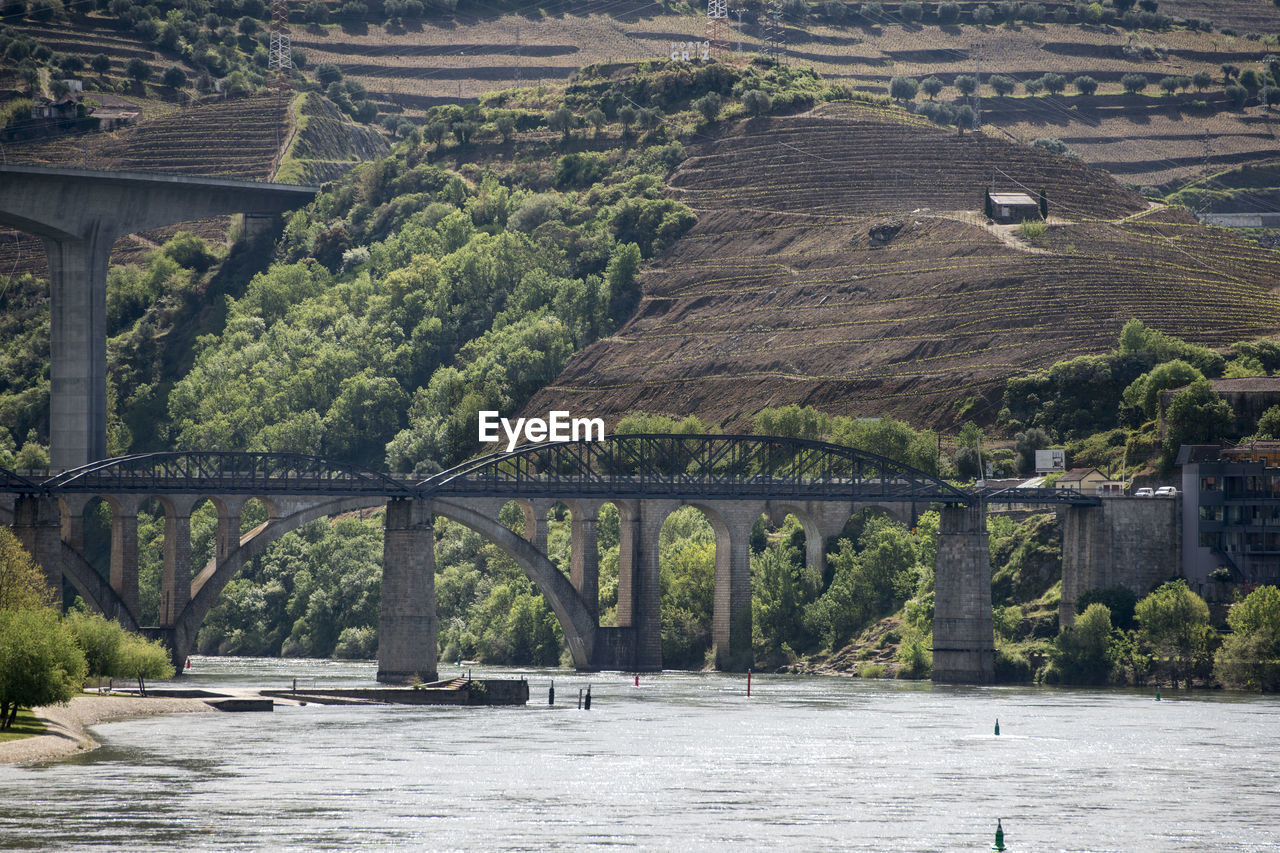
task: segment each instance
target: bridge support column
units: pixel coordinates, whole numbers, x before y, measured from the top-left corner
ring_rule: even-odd
[[[15,504],[14,529],[15,535],[34,561],[42,567],[46,579],[55,592],[55,606],[61,607],[63,579],[62,560],[62,518],[57,500],[27,495],[18,496]]]
[[[716,529],[717,537],[712,639],[717,669],[721,671],[745,671],[753,665],[750,569],[750,535],[755,522],[763,510],[763,506],[753,503],[718,507],[724,530]],[[721,527],[714,515],[710,515],[716,528]]]
[[[680,503],[667,500],[643,500],[637,502],[629,520],[624,513],[621,538],[618,625],[633,627],[635,642],[635,666],[637,671],[660,671],[662,667],[660,600],[659,543],[661,528],[666,518]],[[623,584],[624,554],[628,556],[627,577],[627,621],[623,622]]]
[[[141,499],[130,496],[119,496],[111,499],[112,517],[109,580],[111,586],[120,597],[131,614],[137,617],[139,605],[138,578],[138,523],[137,514]]]
[[[434,582],[434,541],[431,506],[428,501],[413,499],[388,500],[385,518],[384,560],[379,623],[378,668],[377,681],[387,683],[429,682],[437,679],[437,629]]]
[[[50,439],[51,468],[62,470],[106,458],[106,385],[105,316],[106,270],[115,235],[100,219],[88,222],[89,233],[82,239],[44,237],[50,281],[51,330]]]
[[[191,542],[190,515],[195,501],[191,498],[178,497],[163,499],[165,511],[165,528],[161,585],[160,627],[173,627],[190,599],[191,581]]]
[[[968,507],[944,507],[941,512],[937,551],[934,632],[933,681],[942,683],[988,684],[994,681],[994,642],[991,602],[991,577],[985,509],[981,504]]]
[[[571,583],[582,599],[595,624],[599,625],[598,549],[596,508],[585,508],[580,504],[571,510]]]

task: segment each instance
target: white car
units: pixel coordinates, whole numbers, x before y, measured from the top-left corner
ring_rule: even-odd
[[[1172,497],[1178,495],[1178,490],[1172,486],[1162,486],[1155,490],[1154,495],[1158,497]]]
[[[1153,497],[1155,493],[1152,488],[1144,487],[1136,490],[1134,494],[1135,497]]]

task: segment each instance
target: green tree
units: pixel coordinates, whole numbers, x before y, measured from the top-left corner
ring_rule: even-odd
[[[820,440],[826,437],[833,421],[828,415],[810,407],[791,404],[787,406],[763,409],[753,417],[753,432],[759,435],[781,436],[814,440]]]
[[[1227,623],[1232,632],[1225,640],[1215,656],[1214,675],[1224,686],[1267,692],[1280,691],[1280,589],[1270,585],[1259,587],[1248,594],[1244,599],[1233,604],[1228,614]]]
[[[139,695],[146,696],[145,679],[164,679],[173,677],[175,670],[170,658],[169,650],[157,640],[148,640],[138,635],[126,634],[120,646],[114,672],[120,677],[136,679],[139,687]]]
[[[954,83],[957,89],[963,96],[967,97],[972,95],[977,91],[979,84],[977,77],[973,75],[960,75],[955,78]]]
[[[1074,626],[1062,629],[1055,641],[1052,653],[1052,661],[1061,681],[1070,684],[1106,684],[1109,678],[1111,664],[1109,656],[1112,628],[1110,611],[1103,603],[1092,603],[1076,619]]]
[[[86,667],[84,656],[57,613],[49,607],[25,610],[0,610],[0,729],[9,729],[16,718],[18,708],[66,703],[79,691],[85,679]]]
[[[1275,405],[1266,410],[1259,419],[1257,426],[1256,437],[1260,439],[1266,439],[1271,440],[1280,439],[1280,405]]]
[[[913,78],[901,76],[895,76],[891,79],[889,89],[891,97],[897,100],[904,101],[913,100],[917,95],[919,88],[919,84]]]
[[[12,611],[40,609],[52,606],[55,601],[54,591],[48,582],[42,569],[31,557],[8,527],[0,524],[0,610]]]
[[[135,81],[140,84],[144,82],[151,77],[153,73],[153,69],[151,65],[143,60],[135,57],[129,60],[125,66],[125,71],[128,76]]]
[[[1018,470],[1020,475],[1028,476],[1035,471],[1035,451],[1048,448],[1051,442],[1049,435],[1042,429],[1032,427],[1015,435],[1015,451],[1018,456]]]
[[[1183,387],[1204,379],[1204,375],[1195,367],[1179,358],[1158,365],[1132,383],[1124,391],[1123,398],[1124,404],[1139,408],[1148,419],[1156,418],[1158,412],[1159,392]]]
[[[1134,73],[1122,75],[1121,84],[1127,94],[1137,94],[1146,88],[1149,82],[1145,75]]]
[[[87,610],[82,605],[68,612],[65,620],[67,626],[84,655],[88,677],[99,679],[117,676],[121,660],[121,651],[127,632],[119,623]]]
[[[722,100],[719,94],[715,92],[708,92],[707,94],[693,102],[692,105],[703,117],[707,123],[713,122],[719,114],[722,106]]]
[[[1230,435],[1234,418],[1230,405],[1216,394],[1207,380],[1201,378],[1174,396],[1165,415],[1166,434],[1164,441],[1164,455],[1166,466],[1172,463],[1181,445],[1214,442]]]
[[[936,76],[931,75],[920,82],[920,88],[927,94],[930,100],[934,100],[944,87],[944,83]],[[944,4],[941,5],[956,5],[954,4]]]
[[[547,114],[546,121],[548,128],[553,131],[562,133],[562,141],[568,142],[572,130],[576,125],[576,117],[568,107],[561,105]]]
[[[1212,663],[1214,634],[1209,624],[1209,611],[1205,601],[1188,588],[1185,580],[1179,579],[1165,584],[1138,602],[1135,608],[1138,640],[1155,654],[1157,671],[1167,676],[1175,687],[1180,680],[1188,684],[1193,677],[1207,675]]]
[[[100,75],[104,75],[110,68],[111,62],[109,57],[101,52],[93,56],[90,60],[90,66],[94,71]]]
[[[769,95],[758,89],[753,89],[746,92],[742,95],[742,101],[744,106],[750,115],[758,117],[768,113],[772,108],[772,100]]]
[[[822,578],[811,568],[803,566],[799,550],[787,545],[777,544],[751,556],[752,590],[752,625],[754,658],[758,664],[781,663],[808,646],[811,642],[804,622],[804,610],[816,599]]]
[[[916,566],[917,555],[909,531],[897,523],[881,517],[872,517],[859,538],[860,551],[848,539],[841,540],[837,552],[830,560],[833,572],[831,584],[805,611],[805,625],[820,638],[826,648],[837,649],[876,619],[891,613],[916,589],[919,576]]]
[[[995,75],[987,79],[988,83],[998,96],[1007,96],[1013,93],[1016,87],[1016,81],[1012,78],[1005,75]]]
[[[1099,84],[1095,78],[1087,75],[1080,75],[1073,79],[1072,84],[1081,95],[1090,96],[1096,93]]]
[[[1248,98],[1248,91],[1244,86],[1234,84],[1224,87],[1224,93],[1234,109],[1243,109]]]

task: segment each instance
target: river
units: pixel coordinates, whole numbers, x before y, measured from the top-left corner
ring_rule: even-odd
[[[1241,695],[1139,691],[1101,691],[1019,687],[965,688],[906,682],[788,676],[755,676],[749,699],[744,676],[669,672],[641,676],[638,688],[627,674],[475,668],[475,675],[526,677],[533,697],[526,708],[280,707],[273,713],[175,715],[96,726],[101,750],[36,767],[0,766],[0,846],[8,848],[146,850],[169,849],[278,849],[527,850],[601,848],[952,851],[989,849],[1000,817],[1010,851],[1280,850],[1280,699]],[[373,663],[196,657],[183,686],[282,687],[296,677],[319,686],[373,683]],[[578,689],[592,685],[593,709],[577,710]],[[552,677],[558,693],[555,707],[545,704]]]

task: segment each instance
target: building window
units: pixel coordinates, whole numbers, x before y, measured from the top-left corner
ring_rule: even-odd
[[[1218,485],[1217,478],[1212,476],[1208,477],[1201,477],[1200,490],[1203,491],[1209,492],[1218,490]]]
[[[1199,516],[1202,521],[1223,522],[1223,506],[1201,506],[1199,509]]]

